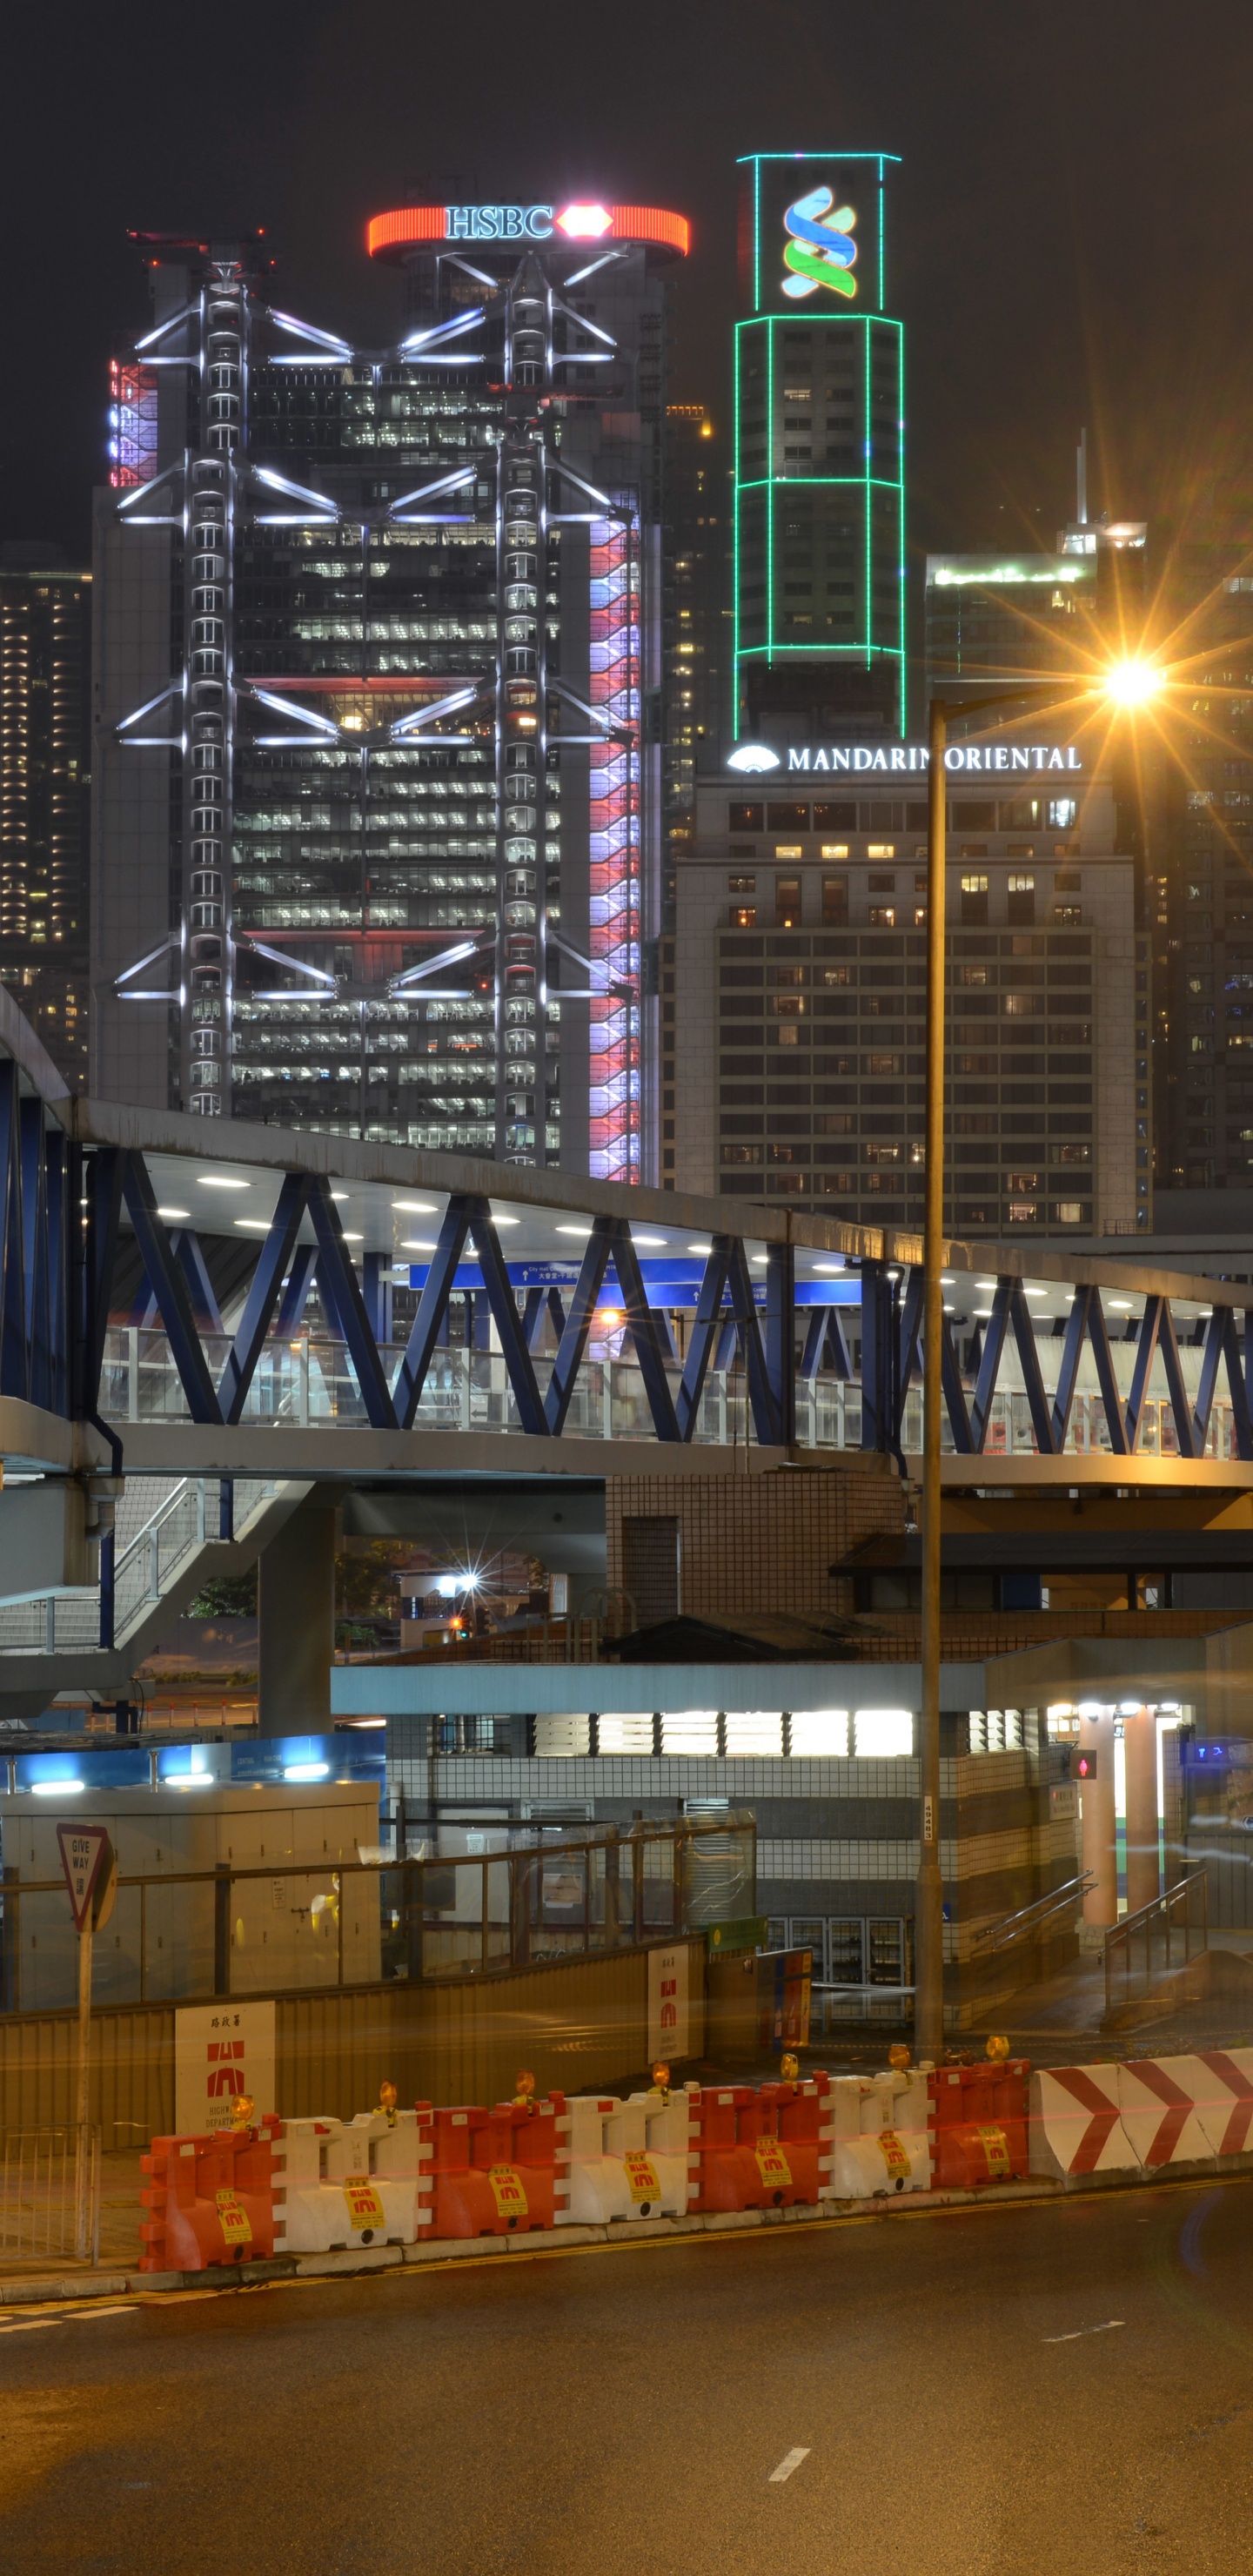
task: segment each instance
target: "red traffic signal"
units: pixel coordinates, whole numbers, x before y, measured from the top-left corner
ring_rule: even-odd
[[[1079,1781],[1093,1780],[1097,1775],[1098,1758],[1096,1749],[1072,1750],[1071,1761],[1071,1777]]]

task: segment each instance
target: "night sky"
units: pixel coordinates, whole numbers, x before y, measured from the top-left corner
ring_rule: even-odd
[[[1253,157],[1248,148],[1253,22],[1249,0],[1196,0],[1189,11],[1150,0],[879,0],[855,9],[796,0],[631,0],[630,6],[342,5],[333,0],[220,0],[212,11],[25,8],[10,21],[5,49],[6,329],[0,533],[87,545],[90,483],[99,478],[108,357],[148,310],[127,226],[230,232],[265,225],[284,306],[370,343],[387,341],[400,298],[394,275],[370,270],[360,243],[369,213],[414,199],[442,199],[454,173],[465,197],[534,199],[584,195],[669,205],[692,217],[695,249],[678,290],[671,398],[705,400],[724,422],[734,281],[735,156],[753,149],[878,148],[903,156],[891,292],[909,327],[907,397],[913,545],[961,547],[1043,540],[1072,512],[1075,434],[1086,420],[1093,452],[1091,503],[1116,515],[1175,515],[1209,469],[1230,470],[1248,453],[1253,383]]]

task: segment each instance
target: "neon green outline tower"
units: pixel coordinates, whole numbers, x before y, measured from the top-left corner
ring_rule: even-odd
[[[733,724],[737,735],[780,724],[798,736],[839,727],[904,734],[906,722],[905,535],[903,325],[886,312],[885,206],[895,156],[877,153],[757,154],[740,160],[740,303],[735,352],[735,620]]]

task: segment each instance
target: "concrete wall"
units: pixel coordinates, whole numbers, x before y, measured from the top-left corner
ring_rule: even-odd
[[[762,1477],[699,1479],[660,1474],[606,1481],[608,1580],[611,1589],[626,1583],[622,1522],[677,1518],[679,1524],[680,1606],[685,1614],[733,1616],[737,1612],[818,1614],[852,1608],[851,1583],[831,1578],[830,1567],[866,1536],[904,1530],[904,1489],[891,1460],[859,1457],[856,1464],[830,1468],[785,1469]]]

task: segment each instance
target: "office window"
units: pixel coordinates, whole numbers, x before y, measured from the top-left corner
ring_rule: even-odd
[[[754,832],[764,830],[764,807],[761,803],[753,804],[732,804],[729,808],[729,829],[733,832]]]
[[[857,808],[855,802],[838,802],[834,803],[815,803],[813,810],[813,828],[818,831],[849,831],[857,829]]]
[[[760,1165],[764,1158],[764,1146],[760,1143],[728,1143],[724,1141],[721,1147],[721,1161],[723,1165]]]
[[[856,1122],[853,1113],[846,1111],[816,1112],[814,1120],[815,1132],[820,1135],[848,1135],[854,1132]]]
[[[1082,1221],[1084,1210],[1081,1202],[1069,1199],[1055,1202],[1055,1221],[1062,1224],[1077,1224]]]
[[[768,807],[768,827],[773,832],[807,831],[810,826],[810,808],[808,803],[771,802]]]

